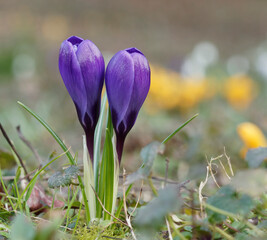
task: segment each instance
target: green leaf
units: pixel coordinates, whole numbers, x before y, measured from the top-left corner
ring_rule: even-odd
[[[35,230],[33,225],[24,215],[20,214],[18,214],[14,220],[12,224],[11,229],[10,239],[13,240],[33,240],[35,237]]]
[[[264,161],[266,158],[267,160],[267,147],[261,147],[257,148],[249,149],[246,155],[246,161],[247,161],[250,168],[256,168],[260,166]]]
[[[75,165],[75,162],[73,157],[64,143],[52,128],[39,116],[35,113],[28,107],[22,103],[18,101],[18,104],[24,108],[27,111],[41,123],[53,137],[58,143],[60,145],[64,152],[66,152],[66,156],[67,156],[69,160],[72,165]]]
[[[148,177],[150,173],[155,159],[158,154],[158,153],[162,153],[164,150],[164,145],[159,142],[155,141],[146,146],[142,149],[140,154],[143,162],[142,166],[135,172],[127,176],[125,184],[126,185],[130,184],[138,180],[147,178]]]
[[[241,194],[237,193],[234,189],[229,186],[225,186],[218,190],[216,194],[208,198],[207,203],[217,208],[231,213],[240,215],[245,217],[250,211],[254,206],[254,205],[253,201],[251,197],[245,194]],[[207,214],[208,216],[208,220],[212,223],[218,223],[223,221],[226,220],[227,216],[220,214],[209,209],[206,209]]]
[[[8,152],[6,152],[0,149],[0,165],[1,169],[10,169],[14,167],[15,165],[16,167],[16,161],[13,154]]]
[[[101,140],[102,134],[102,127],[104,122],[104,118],[107,101],[107,95],[105,91],[103,98],[102,99],[101,109],[98,122],[95,130],[94,147],[94,166],[95,188],[97,191],[98,187],[98,179],[99,173],[100,157]]]
[[[70,166],[64,170],[64,172],[65,176],[71,179],[74,179],[78,177],[79,173],[79,167],[77,166],[72,165]]]
[[[230,183],[231,186],[235,189],[240,192],[242,192],[254,197],[258,197],[263,194],[262,193],[267,191],[267,169],[259,168],[261,169],[249,169],[237,172],[237,173],[232,179]]]
[[[159,190],[159,195],[151,201],[145,206],[140,208],[138,211],[134,221],[134,225],[139,228],[152,228],[154,229],[160,227],[164,222],[164,220],[165,216],[171,212],[177,211],[182,205],[182,199],[179,198],[178,195],[177,189],[174,187],[166,187],[165,189]]]
[[[86,200],[88,204],[89,208],[89,212],[85,214],[89,214],[88,218],[93,219],[96,217],[96,201],[94,192],[92,188],[93,187],[95,186],[94,180],[94,176],[92,163],[89,159],[88,161],[88,151],[86,143],[86,138],[87,137],[83,136],[83,155],[84,175],[84,184],[86,196]]]
[[[199,115],[197,114],[195,114],[195,115],[180,126],[172,133],[166,138],[162,141],[162,144],[166,144],[172,137],[182,129],[189,123]]]
[[[71,166],[66,169],[65,169],[63,173],[58,171],[54,174],[48,179],[48,186],[51,188],[56,188],[61,187],[68,186],[71,184],[71,180],[77,178],[79,174],[79,169],[77,166],[71,165]]]
[[[57,172],[51,176],[48,180],[48,184],[49,188],[55,188],[67,186],[71,184],[71,179],[69,178],[65,178],[65,177],[61,172]]]

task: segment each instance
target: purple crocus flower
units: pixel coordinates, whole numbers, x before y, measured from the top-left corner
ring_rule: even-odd
[[[149,64],[146,58],[142,53],[142,52],[135,48],[130,48],[117,52],[110,61],[107,67],[105,80],[107,93],[111,114],[114,129],[116,134],[117,142],[116,148],[119,161],[120,163],[122,154],[125,138],[135,123],[138,113],[148,93],[150,86],[150,69]]]
[[[59,70],[66,87],[75,105],[79,120],[86,134],[88,151],[93,162],[94,132],[99,117],[101,98],[101,94],[103,86],[105,67],[104,59],[100,51],[92,41],[73,36],[63,42],[60,49],[59,58]]]

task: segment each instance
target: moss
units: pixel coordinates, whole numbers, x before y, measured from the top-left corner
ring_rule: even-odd
[[[82,240],[96,240],[94,239],[102,240],[106,240],[109,238],[107,237],[117,238],[121,239],[126,238],[130,235],[128,230],[127,227],[121,225],[115,224],[110,224],[110,222],[104,221],[94,221],[93,224],[92,222],[88,228],[86,225],[78,225],[76,230],[75,233],[75,239]]]

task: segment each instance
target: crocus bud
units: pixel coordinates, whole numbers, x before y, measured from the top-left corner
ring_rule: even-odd
[[[150,85],[150,69],[149,64],[145,56],[137,48],[130,48],[117,52],[110,61],[107,67],[105,80],[107,93],[111,114],[114,129],[116,134],[117,142],[116,148],[119,161],[120,163],[122,154],[124,142],[126,136],[133,126],[136,120],[139,111],[148,93]]]
[[[79,120],[86,134],[88,151],[93,162],[94,131],[99,117],[101,99],[101,95],[104,79],[105,66],[104,59],[100,51],[92,41],[73,36],[63,42],[60,49],[59,58],[59,70],[66,87],[75,105]]]

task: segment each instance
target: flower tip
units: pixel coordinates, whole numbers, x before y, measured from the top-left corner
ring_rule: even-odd
[[[128,48],[124,50],[126,51],[130,54],[135,53],[139,53],[143,55],[143,54],[139,49],[132,47],[134,48]]]
[[[70,37],[66,40],[72,44],[72,45],[76,45],[80,44],[83,40],[83,39],[77,36],[72,36]]]

